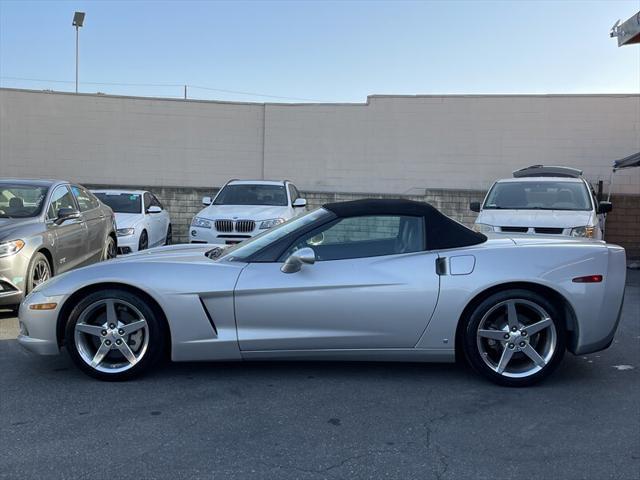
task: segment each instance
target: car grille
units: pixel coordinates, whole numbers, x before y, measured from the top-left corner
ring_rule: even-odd
[[[222,232],[232,232],[233,230],[233,221],[231,220],[216,220],[215,223],[215,227],[217,231]]]
[[[244,233],[253,231],[255,227],[255,222],[252,220],[238,220],[237,222],[236,220],[235,228],[237,232],[244,232]]]
[[[522,233],[526,233],[528,231],[528,227],[517,227],[504,226],[500,227],[502,232]]]
[[[563,233],[563,229],[561,228],[557,228],[539,227],[535,227],[535,232],[539,234],[554,234],[559,235]]]
[[[255,221],[251,220],[238,220],[234,221],[229,219],[220,219],[215,221],[215,227],[218,232],[231,232],[235,231],[241,233],[248,233],[252,232],[255,228]]]

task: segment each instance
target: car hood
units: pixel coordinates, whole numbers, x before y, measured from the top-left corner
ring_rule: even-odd
[[[570,228],[579,226],[590,225],[592,213],[588,211],[545,210],[533,210],[490,209],[481,211],[475,222],[495,226],[530,227]]]
[[[39,222],[38,218],[22,218],[18,219],[14,218],[0,218],[0,241],[8,241],[20,238],[23,233],[22,229],[25,227],[34,225]]]
[[[221,219],[241,219],[264,220],[276,218],[284,218],[287,211],[287,206],[269,206],[247,205],[210,205],[199,212],[196,216],[212,220]]]
[[[134,227],[137,223],[143,219],[143,214],[119,213],[115,213],[116,224],[118,229],[125,228],[129,228]]]

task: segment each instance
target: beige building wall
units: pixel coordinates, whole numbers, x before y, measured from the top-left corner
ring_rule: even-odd
[[[418,194],[421,189],[486,189],[494,179],[511,176],[511,170],[537,163],[569,165],[582,168],[589,179],[608,181],[612,161],[640,150],[640,95],[422,96],[370,96],[366,104],[257,104],[137,98],[0,89],[0,176],[56,177],[94,184],[201,187],[218,187],[230,178],[290,178],[303,190]],[[616,175],[615,192],[640,194],[640,168]]]

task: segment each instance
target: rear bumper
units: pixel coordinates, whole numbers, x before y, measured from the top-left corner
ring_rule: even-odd
[[[599,310],[595,308],[588,318],[578,320],[578,340],[573,351],[577,355],[592,353],[608,348],[612,343],[621,318],[626,279],[626,256],[624,248],[613,245],[608,245],[608,262],[603,293]]]

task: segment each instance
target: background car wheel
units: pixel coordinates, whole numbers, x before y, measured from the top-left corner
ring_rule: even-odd
[[[148,248],[148,236],[146,230],[143,230],[140,237],[139,241],[138,250],[144,250]]]
[[[106,240],[103,252],[102,260],[108,260],[116,257],[117,253],[115,240],[109,235]]]
[[[172,227],[173,226],[169,225],[165,241],[165,245],[171,245],[172,243]]]
[[[52,276],[51,267],[47,258],[44,254],[38,252],[33,256],[29,265],[26,284],[26,293],[30,292],[38,285],[46,281]]]
[[[563,320],[556,307],[536,292],[518,289],[499,292],[487,298],[476,307],[468,319],[465,327],[463,341],[465,356],[474,369],[496,383],[508,386],[526,386],[536,383],[550,374],[558,365],[564,355],[565,347],[565,332]]]
[[[93,293],[83,298],[72,310],[65,328],[65,342],[71,358],[80,369],[91,376],[102,380],[115,381],[126,380],[142,374],[154,365],[161,359],[165,343],[165,333],[163,325],[157,315],[144,299],[126,290],[110,289]]]

